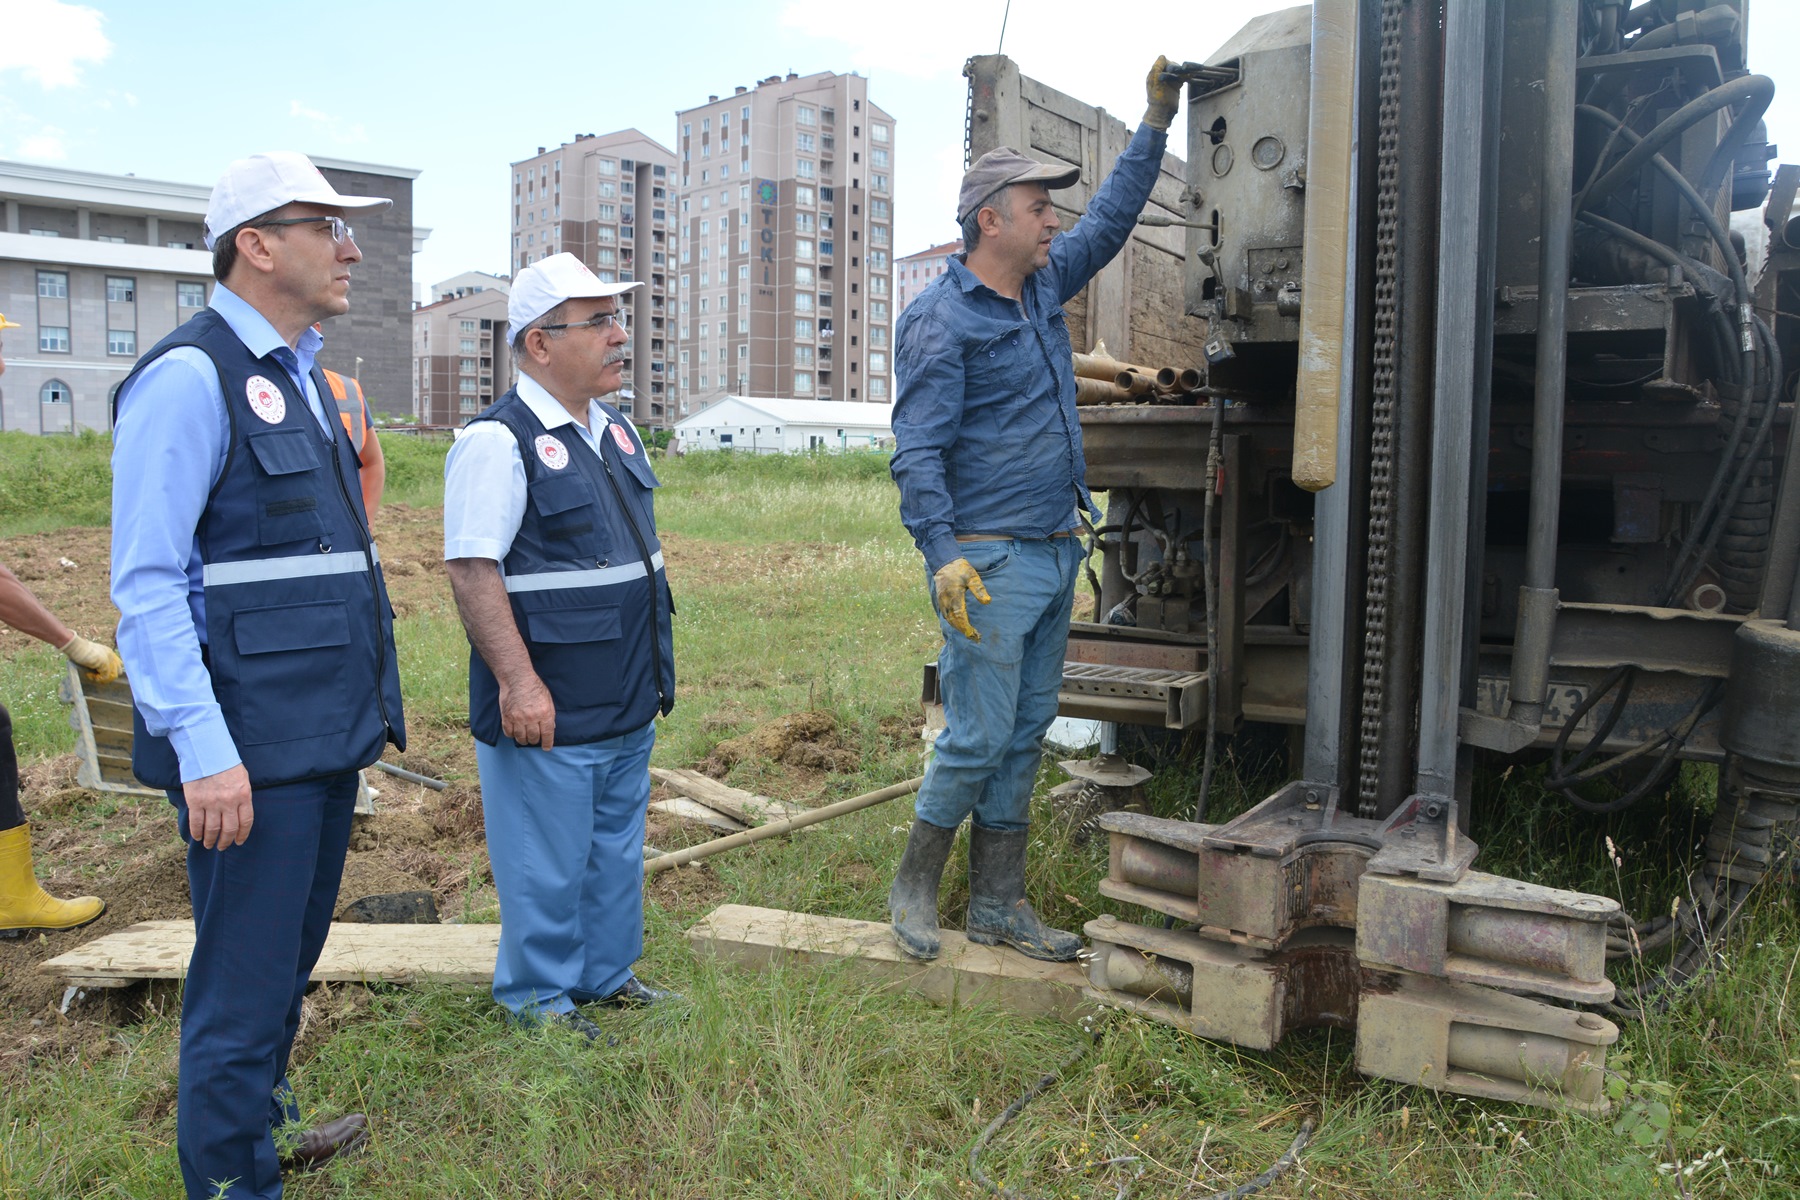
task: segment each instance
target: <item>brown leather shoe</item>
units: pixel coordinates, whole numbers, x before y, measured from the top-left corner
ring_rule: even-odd
[[[337,1156],[350,1153],[362,1147],[368,1141],[368,1118],[356,1112],[300,1133],[280,1160],[283,1171],[303,1172],[319,1169]]]

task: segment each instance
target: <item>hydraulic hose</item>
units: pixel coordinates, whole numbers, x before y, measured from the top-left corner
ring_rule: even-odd
[[[1714,172],[1735,158],[1736,150],[1766,110],[1774,95],[1774,82],[1765,76],[1748,75],[1721,85],[1691,101],[1663,120],[1632,149],[1575,199],[1575,212],[1590,206],[1590,199],[1603,199],[1631,178],[1665,146],[1701,120],[1723,108],[1744,104],[1702,175],[1700,189],[1703,193],[1712,186]]]

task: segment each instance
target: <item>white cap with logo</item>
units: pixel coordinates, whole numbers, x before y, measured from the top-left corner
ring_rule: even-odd
[[[562,252],[543,259],[519,271],[513,280],[508,306],[510,340],[516,343],[523,328],[568,299],[595,299],[616,296],[641,285],[642,281],[604,282],[572,253]]]
[[[300,202],[350,209],[366,209],[391,206],[392,200],[384,197],[348,196],[338,193],[306,155],[291,151],[276,151],[242,158],[231,163],[214,186],[205,219],[204,238],[207,248],[212,250],[218,238],[243,223],[291,203]]]

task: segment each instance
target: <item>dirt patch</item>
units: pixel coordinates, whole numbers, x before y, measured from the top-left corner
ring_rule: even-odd
[[[861,755],[841,738],[835,717],[825,712],[809,711],[780,717],[738,737],[724,740],[717,744],[701,769],[712,777],[723,778],[731,768],[741,763],[778,763],[797,768],[849,773],[860,767]]]

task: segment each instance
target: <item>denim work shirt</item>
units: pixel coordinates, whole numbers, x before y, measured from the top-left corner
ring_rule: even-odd
[[[1123,248],[1159,174],[1167,134],[1142,124],[1073,230],[1052,239],[1048,264],[1024,280],[1023,303],[999,295],[973,275],[959,254],[902,313],[896,327],[897,402],[891,419],[897,446],[890,469],[901,493],[901,517],[932,572],[961,556],[956,534],[984,534],[1043,539],[1078,524],[1077,506],[1091,510],[1076,406],[1071,342],[1062,306]]]

